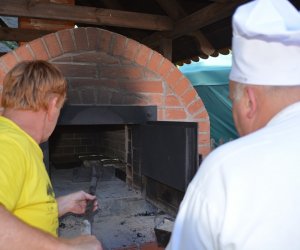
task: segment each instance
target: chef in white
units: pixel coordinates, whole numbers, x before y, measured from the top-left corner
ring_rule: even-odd
[[[233,63],[230,75],[230,99],[232,100],[234,121],[241,138],[223,145],[213,151],[204,161],[188,188],[179,210],[167,250],[235,249],[240,250],[300,250],[300,244],[300,15],[296,8],[287,0],[255,0],[239,7],[233,15]]]

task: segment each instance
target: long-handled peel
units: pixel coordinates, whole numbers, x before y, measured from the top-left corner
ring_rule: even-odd
[[[94,200],[89,200],[87,203],[86,210],[84,216],[82,232],[83,235],[91,235],[93,234],[92,229],[92,225],[94,220],[94,216],[95,214],[93,210],[94,210]],[[92,169],[92,176],[89,189],[89,194],[94,195],[96,194],[97,183],[99,179],[100,175],[100,169],[99,162],[101,161],[93,162],[94,161],[85,164],[90,164]]]

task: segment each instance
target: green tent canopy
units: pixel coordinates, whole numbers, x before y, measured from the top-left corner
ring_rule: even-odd
[[[220,55],[215,58],[211,57],[205,60],[202,59],[198,62],[193,62],[190,64],[186,64],[178,68],[190,81],[202,100],[210,117],[211,130],[212,148],[238,137],[234,124],[231,111],[232,108],[230,100],[228,99],[229,93],[228,82],[229,82],[228,78],[231,67],[231,55],[224,56]]]

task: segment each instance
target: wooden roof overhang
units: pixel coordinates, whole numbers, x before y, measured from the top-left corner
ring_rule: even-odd
[[[126,36],[144,44],[161,53],[168,58],[174,63],[179,65],[211,56],[217,56],[220,54],[228,54],[231,47],[231,33],[232,35],[231,22],[232,14],[237,7],[250,0],[129,0],[74,0],[74,5],[55,3],[55,0],[0,0],[0,16],[9,16],[35,18],[51,20],[57,20],[62,22],[71,21],[79,27],[84,27],[89,26],[103,28]],[[0,41],[29,41],[42,36],[50,32],[49,30],[31,30],[6,27],[3,24],[0,28]],[[300,6],[300,0],[293,0],[292,2],[298,9]]]

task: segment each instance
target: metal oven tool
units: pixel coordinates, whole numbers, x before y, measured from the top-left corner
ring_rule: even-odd
[[[97,184],[100,177],[100,173],[101,161],[96,159],[97,160],[89,160],[87,159],[83,161],[83,163],[86,167],[90,167],[92,171],[91,172],[91,179],[89,189],[89,194],[94,195],[96,194]],[[92,227],[94,219],[95,212],[93,211],[94,207],[94,200],[90,201],[90,199],[87,203],[86,210],[84,216],[82,234],[87,235],[91,235],[93,234]]]

